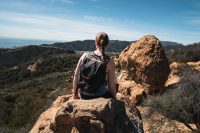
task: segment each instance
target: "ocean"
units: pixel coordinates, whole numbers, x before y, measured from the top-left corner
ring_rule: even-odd
[[[25,39],[21,39],[5,38],[0,38],[0,48],[13,48],[22,46],[33,45],[48,44],[52,44],[56,42],[58,41],[53,41],[41,40],[37,40]]]

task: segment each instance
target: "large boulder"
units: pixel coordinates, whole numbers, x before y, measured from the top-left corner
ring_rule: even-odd
[[[129,75],[130,79],[130,80],[134,80],[135,82],[144,86],[145,86],[146,90],[144,90],[148,93],[153,93],[158,92],[163,88],[166,81],[170,72],[168,60],[166,56],[163,48],[159,40],[154,36],[153,36],[147,35],[149,36],[145,36],[136,42],[132,44],[126,48],[122,51],[119,57],[119,62],[121,66],[121,70],[126,70]]]
[[[143,132],[141,117],[136,107],[130,109],[125,107],[124,102],[111,99],[106,99],[102,98],[90,100],[67,100],[70,98],[67,96],[63,96],[58,98],[48,110],[41,114],[41,115],[30,132],[33,133],[90,133],[114,133],[112,132],[119,133],[126,133]]]

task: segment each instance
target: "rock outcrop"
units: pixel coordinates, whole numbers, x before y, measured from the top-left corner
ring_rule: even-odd
[[[198,62],[187,62],[187,66],[188,64],[191,68],[192,66],[192,69],[200,72],[200,61],[196,61]]]
[[[118,83],[119,93],[123,95],[121,96],[124,97],[120,99],[129,99],[132,103],[132,104],[136,105],[140,103],[143,99],[147,97],[147,94],[146,94],[144,86],[141,85],[136,83],[134,80],[131,80],[127,72],[128,71],[123,70],[118,77]]]
[[[167,81],[166,80],[165,86],[169,88],[172,88],[179,84],[180,81],[185,78],[186,72],[188,76],[193,74],[195,73],[199,73],[200,71],[200,61],[197,62],[192,62],[184,63],[174,62],[170,64],[170,71],[171,71]]]
[[[30,132],[33,133],[54,133],[52,132],[59,133],[105,133],[103,132],[110,133],[126,133],[143,132],[141,118],[139,112],[135,107],[130,109],[126,108],[123,102],[111,99],[104,99],[102,98],[90,100],[69,100],[69,96],[63,96],[58,98],[48,110],[41,114],[41,115]]]
[[[170,72],[168,60],[166,56],[163,48],[160,42],[156,37],[152,36],[146,36],[132,44],[122,51],[119,57],[119,62],[121,66],[121,70],[125,70],[128,74],[129,80],[133,80],[138,84],[144,86],[145,91],[150,94],[161,91],[162,87],[163,88],[166,81]]]

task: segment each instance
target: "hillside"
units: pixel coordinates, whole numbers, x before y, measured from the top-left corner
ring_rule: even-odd
[[[15,65],[21,64],[26,62],[31,61],[40,57],[44,57],[50,55],[56,54],[69,53],[73,53],[73,51],[67,50],[61,48],[50,46],[43,46],[31,45],[29,46],[19,47],[12,49],[0,49],[0,60],[1,64],[0,65],[0,69],[2,69],[17,66]]]
[[[41,112],[45,110],[58,95],[69,93],[70,89],[70,81],[76,64],[80,56],[76,54],[72,51],[68,51],[58,48],[38,46],[30,46],[26,47],[22,47],[14,49],[1,49],[0,56],[1,63],[0,76],[0,105],[1,109],[0,114],[0,132],[28,132],[32,124]],[[26,130],[21,131],[21,127]]]
[[[48,46],[52,46],[65,49],[69,50],[84,51],[91,51],[95,49],[95,44],[94,46],[95,41],[93,40],[86,40],[82,41],[75,41],[69,42],[59,43],[55,43],[51,45],[44,44],[45,47],[45,45]],[[127,41],[121,41],[115,40],[111,40],[107,50],[109,52],[119,52],[127,46],[131,44],[131,42]]]
[[[187,45],[183,47],[179,48],[173,49],[166,51],[166,53],[170,62],[174,62],[175,61],[179,62],[183,62],[185,63],[190,61],[194,61],[195,62],[200,60],[200,43],[196,43],[188,45]]]
[[[44,46],[52,46],[61,48],[69,50],[84,51],[90,51],[95,49],[95,44],[94,46],[95,41],[93,40],[85,40],[83,41],[76,41],[60,43],[55,43],[51,45],[44,44]],[[114,40],[110,40],[110,44],[108,46],[107,51],[110,52],[120,52],[124,49],[129,45],[134,42],[136,41],[124,41]],[[161,41],[161,42],[163,46],[166,50],[174,48],[179,48],[183,47],[183,45],[179,43],[167,41]]]

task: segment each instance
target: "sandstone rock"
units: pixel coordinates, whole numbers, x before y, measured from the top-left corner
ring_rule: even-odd
[[[143,86],[139,84],[138,85],[135,81],[131,80],[131,79],[128,74],[127,71],[121,71],[121,73],[118,77],[118,82],[117,82],[119,86],[118,89],[119,87],[119,93],[123,96],[121,96],[122,98],[120,99],[124,99],[127,98],[131,100],[132,104],[136,105],[140,103],[147,95]]]
[[[57,99],[54,103],[51,108],[50,108],[41,115],[34,126],[30,132],[33,133],[54,133],[52,132],[59,133],[105,133],[103,132],[112,133],[124,133],[143,132],[141,118],[139,113],[137,109],[135,108],[130,109],[126,108],[123,102],[110,99],[104,99],[102,98],[90,100],[67,100],[70,98],[66,96],[62,96]]]
[[[195,70],[199,71],[200,73],[200,61],[196,61],[198,62],[188,62],[187,64],[193,68]]]
[[[170,75],[168,79],[165,84],[166,87],[168,87],[176,84],[180,82],[181,81],[180,76],[176,75]]]
[[[180,72],[183,67],[185,68],[185,64],[183,63],[174,62],[170,64],[170,75],[168,76],[168,80],[166,81],[165,86],[169,88],[170,87],[171,87],[180,82],[181,78],[180,73],[182,72]]]
[[[156,37],[152,36],[146,36],[132,44],[122,51],[119,57],[119,60],[121,67],[122,70],[126,70],[131,78],[131,80],[133,80],[137,83],[142,84],[140,85],[146,86],[147,90],[146,91],[147,93],[151,93],[158,92],[163,88],[166,81],[170,72],[168,60],[166,56],[163,48],[160,42]]]
[[[63,96],[59,96],[56,101],[52,104],[51,108],[50,108],[41,114],[39,118],[30,132],[31,133],[53,133],[53,132],[50,127],[51,127],[52,123],[55,121],[54,117],[55,119],[58,108],[65,102],[68,101],[71,96],[70,95],[67,95]]]
[[[117,81],[122,81],[131,80],[131,77],[129,76],[128,71],[125,70],[121,70],[120,74],[117,78]]]
[[[193,74],[194,73],[199,73],[200,71],[200,61],[198,62],[192,62],[184,63],[174,62],[170,64],[170,71],[171,71],[167,81],[166,80],[165,86],[169,88],[172,88],[179,84],[181,80],[185,78],[186,75],[188,75],[188,76]]]

